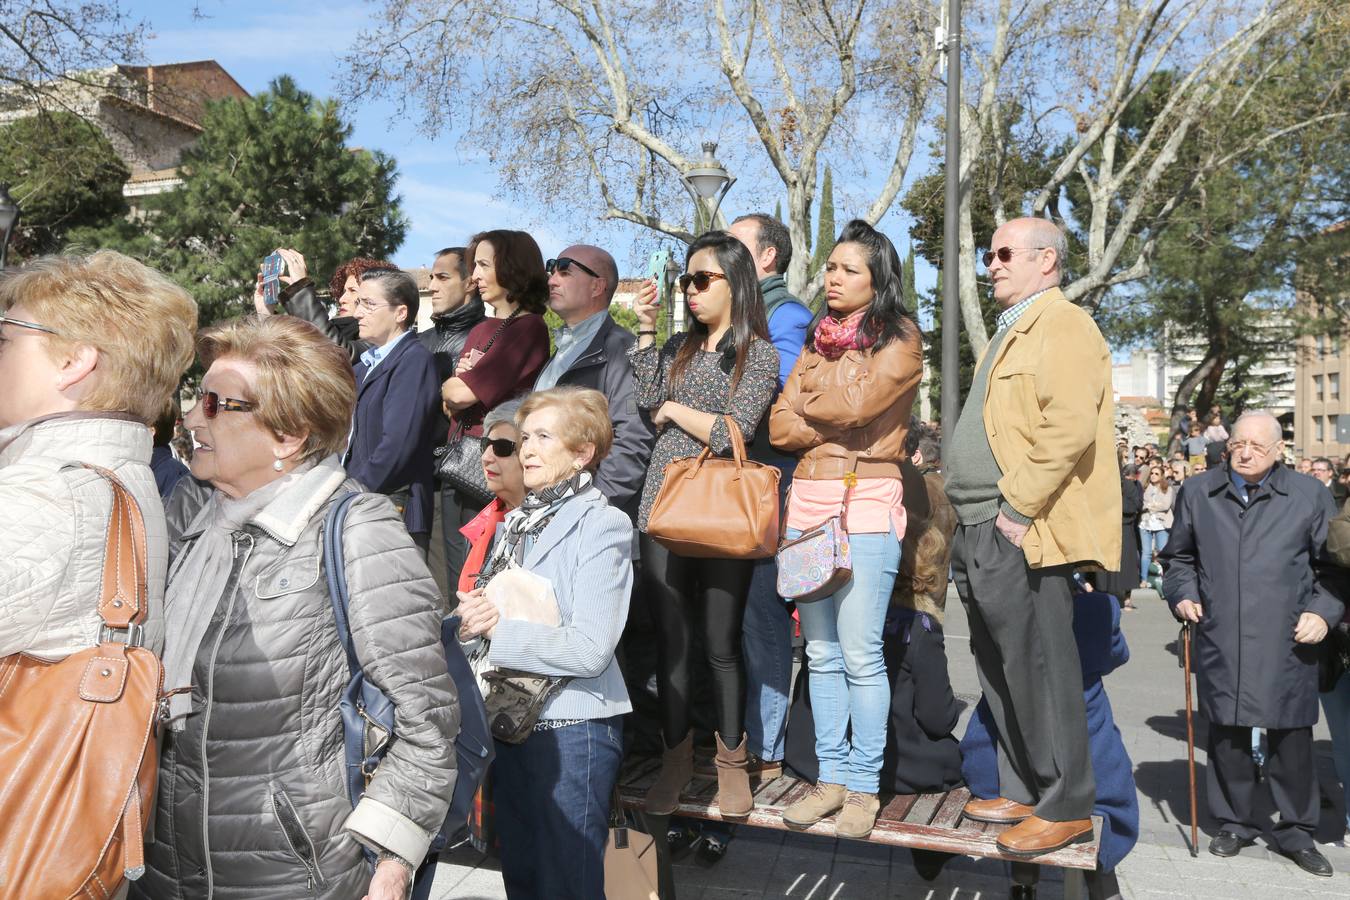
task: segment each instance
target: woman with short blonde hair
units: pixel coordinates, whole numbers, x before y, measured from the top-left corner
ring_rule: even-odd
[[[608,455],[613,443],[613,427],[607,400],[599,391],[573,386],[560,386],[530,394],[522,401],[515,416],[518,426],[530,415],[544,408],[556,408],[562,413],[557,420],[559,435],[569,449],[578,449],[588,444],[594,447],[594,452],[586,468],[594,473],[602,459]]]
[[[401,900],[444,819],[455,778],[452,742],[459,716],[440,640],[440,594],[393,504],[348,477],[339,460],[354,406],[354,377],[344,354],[314,326],[291,317],[239,320],[206,330],[198,343],[206,367],[200,403],[184,418],[196,444],[191,473],[216,489],[198,501],[177,544],[166,596],[165,689],[194,688],[170,696],[154,840],[146,855],[147,875],[134,886],[133,897],[168,898],[310,897],[325,900]],[[396,736],[354,809],[347,792],[340,699],[347,682],[348,656],[338,634],[323,566],[322,532],[328,509],[350,492],[356,492],[341,533],[351,638],[361,670],[394,703]],[[373,876],[363,850],[379,856]]]
[[[98,609],[113,507],[113,489],[104,473],[118,480],[132,496],[144,525],[147,602],[140,623],[145,645],[158,654],[163,641],[163,605],[168,543],[164,512],[152,468],[152,424],[166,408],[190,359],[198,309],[189,295],[156,271],[118,253],[102,252],[91,255],[38,258],[16,272],[0,273],[0,509],[5,517],[0,531],[0,658],[22,653],[54,662],[100,645],[103,621]],[[32,779],[33,748],[23,742],[24,728],[13,729],[15,709],[9,706],[0,727],[0,750],[10,764],[9,779]],[[69,843],[73,828],[86,829],[89,823],[81,818],[72,824],[33,820],[28,826],[54,844]],[[83,728],[80,700],[73,698],[47,713]],[[126,749],[105,746],[112,757]],[[143,741],[133,744],[138,759]],[[115,895],[118,881],[106,886]]]

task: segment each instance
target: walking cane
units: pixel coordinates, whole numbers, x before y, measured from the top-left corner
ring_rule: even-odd
[[[1187,740],[1191,829],[1191,842],[1190,853],[1193,858],[1198,857],[1198,820],[1195,766],[1195,747],[1192,704],[1191,622],[1183,622],[1181,630],[1183,649],[1183,662],[1185,682],[1185,709]]]

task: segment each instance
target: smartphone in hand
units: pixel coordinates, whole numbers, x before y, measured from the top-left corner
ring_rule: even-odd
[[[670,250],[657,250],[650,255],[647,277],[653,280],[658,287],[656,305],[660,306],[669,300],[672,285],[667,282],[667,269],[671,256]]]
[[[269,308],[278,304],[281,289],[280,278],[285,268],[284,260],[279,253],[273,253],[266,257],[262,264],[262,288],[264,301]]]

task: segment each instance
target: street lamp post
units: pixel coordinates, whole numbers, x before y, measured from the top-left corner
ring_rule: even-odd
[[[20,209],[9,193],[7,184],[0,184],[0,272],[4,271],[6,265],[7,249],[11,236],[19,221],[21,213]]]
[[[675,333],[676,324],[675,315],[674,286],[681,272],[681,267],[675,260],[673,252],[667,258],[664,275],[665,282],[663,286],[662,295],[666,302],[667,332],[667,338]]]
[[[699,235],[712,228],[722,201],[736,180],[727,171],[715,158],[717,142],[702,142],[703,155],[700,164],[682,175],[681,180],[700,211],[707,212],[709,201],[712,201],[711,209],[702,227],[698,228]]]

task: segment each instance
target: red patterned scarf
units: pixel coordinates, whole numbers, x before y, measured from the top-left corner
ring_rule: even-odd
[[[814,336],[814,344],[816,351],[829,360],[836,360],[849,350],[867,349],[876,343],[876,337],[861,333],[859,326],[867,310],[863,308],[842,319],[837,319],[830,315],[825,316],[817,325]]]

